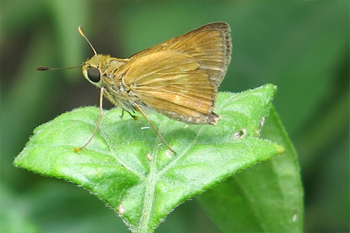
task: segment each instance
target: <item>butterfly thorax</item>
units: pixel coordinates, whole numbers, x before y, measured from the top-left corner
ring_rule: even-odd
[[[127,70],[121,72],[122,67],[130,60],[128,59],[122,59],[114,58],[109,55],[105,55],[97,54],[90,59],[85,62],[83,68],[82,67],[84,77],[91,83],[100,88],[104,87],[104,97],[111,101],[114,105],[123,109],[130,112],[134,112],[133,103],[141,101],[131,92],[131,86],[127,84],[123,81],[123,76]]]

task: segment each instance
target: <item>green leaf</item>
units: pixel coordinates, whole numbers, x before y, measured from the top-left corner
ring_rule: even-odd
[[[117,109],[106,111],[98,131],[91,143],[82,151],[74,152],[72,147],[80,147],[88,140],[92,133],[99,115],[99,108],[91,107],[82,108],[63,114],[52,121],[36,128],[34,135],[20,154],[15,160],[15,165],[48,176],[52,176],[73,182],[87,189],[113,208],[133,232],[152,232],[165,217],[170,212],[178,205],[229,177],[235,173],[250,166],[284,152],[284,148],[270,141],[259,138],[262,125],[270,110],[271,102],[275,93],[275,86],[269,84],[259,88],[243,92],[239,94],[225,93],[220,93],[217,100],[216,112],[220,115],[221,119],[216,126],[204,125],[189,125],[169,119],[159,114],[150,115],[152,122],[157,125],[161,134],[177,154],[170,153],[144,119],[134,121],[129,115],[120,120],[121,111]]]
[[[277,142],[285,147],[286,151],[282,156],[275,157],[265,162],[253,167],[233,176],[212,189],[199,196],[199,200],[214,221],[223,232],[303,232],[303,192],[300,174],[300,168],[295,150],[278,116],[273,107],[262,131],[263,137]]]

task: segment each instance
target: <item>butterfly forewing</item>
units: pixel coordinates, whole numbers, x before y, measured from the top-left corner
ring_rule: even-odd
[[[195,124],[215,124],[219,117],[213,111],[217,90],[224,76],[230,60],[231,46],[230,29],[228,25],[224,23],[212,23],[194,30],[188,33],[162,43],[133,55],[128,62],[115,73],[117,77],[122,77],[122,81],[126,89],[130,90],[129,94],[137,97],[140,101],[138,104],[146,110],[150,108],[154,109],[171,118],[185,122]]]
[[[183,105],[183,108],[194,109],[203,114],[208,114],[208,110],[212,104],[212,100],[214,91],[214,87],[208,78],[208,74],[203,70],[198,70],[199,64],[186,54],[171,51],[165,52],[166,51],[150,55],[146,55],[132,65],[125,76],[125,83],[127,87],[130,80],[133,82],[130,88],[138,97],[153,108],[163,112],[165,111],[176,112],[177,108]],[[145,64],[149,64],[152,65],[143,71],[137,67],[139,62],[143,63],[143,59]],[[129,75],[139,77],[134,80],[129,79]],[[154,69],[154,64],[157,64],[157,72],[152,72]],[[167,60],[171,58],[173,62],[169,63]]]

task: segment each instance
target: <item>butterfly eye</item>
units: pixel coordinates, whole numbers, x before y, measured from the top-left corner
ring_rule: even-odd
[[[87,75],[90,81],[97,83],[100,81],[100,73],[99,69],[94,67],[90,67],[89,69],[88,67],[87,74]]]

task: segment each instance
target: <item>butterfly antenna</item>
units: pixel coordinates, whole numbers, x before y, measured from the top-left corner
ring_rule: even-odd
[[[81,64],[79,65],[68,67],[55,68],[45,67],[41,67],[43,66],[37,67],[38,72],[39,71],[43,71],[52,70],[57,70],[70,69],[80,67],[81,67],[85,64]]]
[[[96,51],[88,39],[85,35],[82,30],[82,26],[79,26],[78,29],[79,33],[83,36],[90,46],[93,51],[95,55],[97,55]]]

